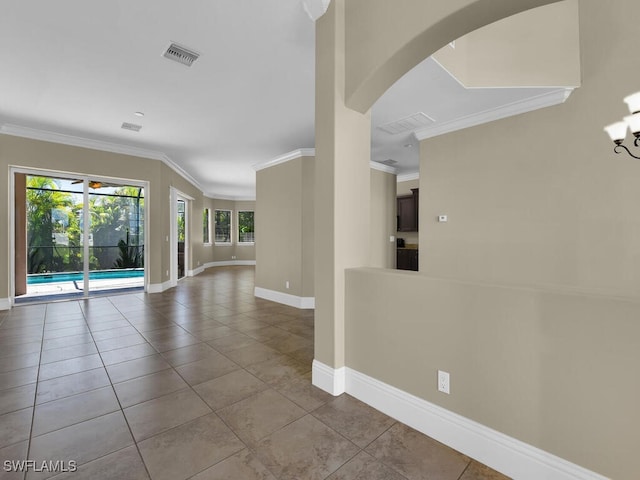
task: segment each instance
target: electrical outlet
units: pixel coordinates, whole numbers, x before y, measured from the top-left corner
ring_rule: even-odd
[[[166,270],[166,275],[168,278],[169,274],[169,270]]]
[[[288,289],[290,288],[290,284],[289,281],[286,281],[285,284],[285,288]]]
[[[448,394],[450,394],[450,376],[448,372],[446,372],[438,370],[438,391]]]

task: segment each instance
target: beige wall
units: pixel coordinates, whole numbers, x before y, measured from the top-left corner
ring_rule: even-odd
[[[561,2],[530,10],[499,21],[472,32],[456,40],[454,49],[449,44],[434,54],[434,58],[467,87],[489,87],[576,86],[580,85],[579,29],[578,24],[578,0],[566,0]],[[544,25],[544,35],[540,35],[540,25]]]
[[[369,235],[371,259],[368,266],[383,268],[395,268],[396,242],[390,240],[390,236],[395,236],[396,222],[396,175],[371,168],[371,192],[370,231]],[[363,238],[357,241],[367,241]]]
[[[629,62],[627,47],[636,38],[635,21],[624,13],[635,4],[629,0],[621,0],[613,6],[590,2],[580,3],[583,84],[564,104],[427,140],[421,143],[421,246],[429,246],[420,257],[420,270],[430,275],[517,284],[571,287],[583,291],[640,297],[640,224],[636,208],[640,202],[640,163],[630,157],[613,154],[611,142],[601,128],[625,113],[624,96],[637,90],[640,68],[636,62]],[[440,213],[449,214],[448,224],[438,224],[434,218]],[[603,37],[601,31],[617,32]]]
[[[313,291],[313,181],[313,157],[301,157],[261,170],[256,173],[256,287],[284,293],[300,297],[313,297]],[[289,289],[285,287],[289,281]]]
[[[609,297],[580,295],[552,290],[526,289],[432,278],[419,273],[364,269],[347,271],[347,294],[346,364],[351,368],[501,432],[613,479],[630,480],[637,478],[637,449],[640,444],[640,410],[637,405],[640,389],[637,372],[640,356],[637,340],[640,336],[640,302]],[[437,392],[437,370],[450,372],[451,395]],[[375,296],[370,292],[385,292]]]
[[[635,452],[640,444],[637,369],[640,359],[637,339],[640,335],[640,225],[637,208],[640,203],[640,162],[624,155],[615,155],[602,127],[626,113],[622,98],[639,89],[640,66],[631,60],[628,46],[633,44],[638,26],[634,1],[622,0],[611,3],[580,1],[580,42],[582,61],[582,84],[564,104],[423,141],[421,145],[420,184],[420,273],[358,269],[347,273],[346,364],[350,367],[608,477],[622,480],[637,478]],[[451,396],[436,393],[436,370],[451,372]],[[437,224],[437,214],[448,214],[449,223]],[[384,296],[371,296],[372,291],[386,292]]]

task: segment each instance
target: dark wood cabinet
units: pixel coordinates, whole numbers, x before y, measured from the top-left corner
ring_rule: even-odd
[[[398,248],[397,251],[397,262],[396,269],[418,271],[418,249]]]
[[[412,195],[401,196],[397,198],[397,231],[402,232],[418,232],[418,222],[419,214],[418,210],[419,200],[419,189],[412,189]]]

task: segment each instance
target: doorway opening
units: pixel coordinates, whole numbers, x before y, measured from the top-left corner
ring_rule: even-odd
[[[15,277],[14,286],[16,303],[27,301],[81,297],[124,289],[143,289],[145,284],[144,252],[145,240],[145,188],[141,185],[62,175],[14,173],[15,211]]]

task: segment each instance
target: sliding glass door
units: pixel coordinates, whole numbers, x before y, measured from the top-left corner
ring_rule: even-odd
[[[49,295],[86,296],[92,292],[128,288],[140,288],[144,286],[144,189],[140,186],[122,185],[84,178],[80,179],[46,176],[26,175],[26,245],[16,245],[16,263],[26,255],[26,297]],[[16,272],[21,270],[16,265]]]

